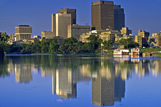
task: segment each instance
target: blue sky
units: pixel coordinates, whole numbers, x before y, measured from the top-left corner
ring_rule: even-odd
[[[58,9],[65,8],[76,8],[77,10],[77,23],[83,25],[90,25],[91,23],[91,2],[97,0],[0,0],[0,32],[3,31],[9,33],[7,34],[14,33],[14,27],[21,24],[28,24],[32,26],[33,28],[33,35],[40,35],[42,30],[43,31],[50,31],[51,29],[51,15],[52,13],[56,13]],[[126,21],[126,26],[133,30],[133,34],[137,34],[138,29],[149,31],[150,33],[157,32],[161,31],[161,8],[160,3],[161,5],[161,0],[114,0],[115,4],[119,4],[125,9]]]

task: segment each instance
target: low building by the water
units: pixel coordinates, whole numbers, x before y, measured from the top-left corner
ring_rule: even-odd
[[[138,48],[134,48],[132,49],[131,50],[131,56],[138,56],[140,53],[140,49]]]
[[[115,49],[113,53],[115,55],[129,55],[129,51],[130,53],[129,49]]]

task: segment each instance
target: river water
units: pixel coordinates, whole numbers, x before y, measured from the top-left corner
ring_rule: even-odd
[[[155,59],[123,58],[94,57],[64,56],[42,55],[37,55],[33,56],[10,56],[0,57],[0,107],[95,107],[99,106],[122,107],[161,107],[161,59]]]

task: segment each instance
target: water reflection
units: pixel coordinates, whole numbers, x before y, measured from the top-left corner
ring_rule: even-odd
[[[77,83],[83,81],[88,81],[92,80],[92,95],[91,104],[98,106],[113,106],[117,102],[121,102],[125,95],[125,81],[131,77],[132,73],[136,73],[140,78],[152,74],[153,76],[157,76],[161,74],[161,71],[158,70],[161,69],[161,60],[148,59],[144,59],[140,60],[141,59],[117,58],[113,58],[107,59],[109,58],[85,57],[67,57],[45,56],[21,56],[17,57],[5,57],[1,59],[0,65],[1,69],[0,72],[0,76],[4,76],[10,74],[15,74],[15,78],[16,82],[21,83],[29,83],[33,80],[32,72],[40,72],[43,78],[44,77],[48,76],[52,77],[52,94],[57,95],[62,98],[68,99],[77,98]]]

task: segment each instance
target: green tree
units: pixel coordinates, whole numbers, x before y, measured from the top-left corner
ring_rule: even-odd
[[[103,46],[104,44],[103,48],[106,49],[111,49],[113,45],[113,41],[111,40],[103,42]]]
[[[122,44],[123,44],[125,48],[134,48],[139,46],[139,45],[130,39],[123,39],[118,42]]]
[[[7,42],[9,38],[9,36],[5,34],[0,34],[0,55],[4,55],[4,52],[8,51],[8,48],[9,44],[8,46]]]
[[[65,39],[62,44],[61,44],[59,49],[61,53],[67,54],[74,53],[74,49],[77,44],[78,41],[74,38],[67,38],[69,39]]]
[[[5,34],[0,34],[0,42],[7,42],[9,38],[9,36]]]
[[[32,45],[32,52],[35,53],[41,53],[41,42],[39,41],[35,43]]]
[[[89,41],[90,45],[94,45],[91,47],[94,47],[94,50],[96,50],[101,47],[102,39],[100,39],[96,36],[95,35],[91,35],[89,36],[91,37],[87,38],[90,42]],[[93,50],[92,48],[91,50]]]
[[[41,53],[48,53],[49,51],[49,47],[51,40],[47,39],[41,42]]]
[[[58,53],[58,49],[59,47],[58,43],[56,39],[54,39],[50,42],[49,49],[49,53]]]

